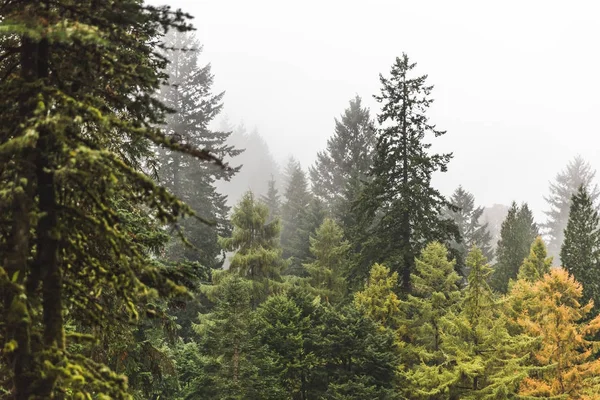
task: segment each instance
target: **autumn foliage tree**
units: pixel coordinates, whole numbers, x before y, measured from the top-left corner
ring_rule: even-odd
[[[517,322],[527,334],[539,339],[533,350],[533,360],[536,367],[521,384],[518,395],[528,398],[600,399],[600,383],[597,379],[600,369],[600,359],[594,357],[600,343],[590,340],[590,336],[600,331],[600,315],[586,323],[586,319],[594,303],[580,304],[582,297],[582,286],[562,268],[556,268],[539,281],[531,283],[527,282],[514,288],[513,291],[525,291],[530,293],[524,308],[517,318]]]

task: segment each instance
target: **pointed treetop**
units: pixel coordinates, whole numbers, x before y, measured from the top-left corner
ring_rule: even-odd
[[[530,250],[529,256],[525,258],[518,272],[518,279],[524,279],[533,282],[537,281],[542,278],[545,274],[549,273],[552,265],[552,257],[548,257],[545,243],[539,235],[532,244]]]

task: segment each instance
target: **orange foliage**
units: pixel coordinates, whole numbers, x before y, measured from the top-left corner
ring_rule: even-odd
[[[586,336],[600,331],[600,315],[588,322],[580,322],[591,310],[593,306],[592,301],[584,306],[579,303],[582,296],[582,286],[562,268],[552,270],[539,281],[532,283],[521,281],[512,288],[511,296],[526,299],[516,322],[525,332],[540,339],[532,355],[536,367],[521,384],[519,395],[544,398],[556,396],[572,399],[600,399],[600,386],[596,377],[600,372],[600,360],[591,358],[598,347],[598,342],[587,340]]]

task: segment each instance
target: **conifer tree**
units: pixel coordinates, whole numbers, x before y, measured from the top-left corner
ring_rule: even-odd
[[[156,261],[123,220],[116,205],[129,210],[143,210],[146,217],[156,223],[173,224],[179,217],[193,212],[143,173],[144,161],[152,158],[152,144],[182,151],[203,160],[216,162],[216,158],[205,150],[173,141],[159,126],[164,121],[167,108],[153,97],[167,77],[161,72],[167,61],[156,49],[162,45],[160,37],[168,29],[189,30],[184,13],[129,0],[107,2],[74,2],[58,0],[44,3],[5,2],[2,7],[0,38],[14,42],[14,46],[0,48],[0,57],[11,70],[0,82],[0,156],[2,160],[0,214],[11,221],[9,233],[2,229],[2,262],[0,281],[3,304],[0,338],[4,360],[12,366],[13,396],[18,399],[64,397],[129,399],[126,380],[81,354],[72,353],[73,338],[87,335],[65,334],[65,313],[90,326],[106,326],[121,318],[135,317],[141,300],[182,290],[165,276],[176,274]],[[110,306],[103,302],[114,299]]]
[[[447,248],[439,242],[432,242],[427,245],[416,260],[416,267],[411,277],[413,284],[412,294],[409,294],[403,308],[403,331],[401,335],[402,339],[409,344],[403,353],[403,359],[412,368],[402,373],[405,378],[410,384],[407,388],[408,392],[416,392],[411,398],[427,398],[441,390],[445,390],[445,382],[450,375],[449,371],[438,368],[445,362],[445,356],[441,348],[443,319],[456,308],[460,300],[459,282],[461,277],[455,272],[455,260],[449,261]]]
[[[461,240],[460,242],[452,241],[450,243],[451,248],[457,250],[463,260],[469,251],[473,246],[477,246],[483,253],[484,257],[491,261],[493,257],[493,252],[491,244],[491,235],[488,230],[487,223],[480,222],[484,209],[483,207],[475,207],[475,200],[473,195],[459,186],[454,192],[449,201],[453,207],[445,207],[444,214],[455,222],[458,228]],[[468,271],[463,271],[468,275]]]
[[[473,247],[467,256],[466,263],[469,269],[468,283],[458,312],[449,314],[443,322],[443,352],[446,356],[446,365],[450,366],[450,370],[445,381],[441,381],[433,390],[442,394],[446,389],[454,398],[467,399],[491,399],[504,398],[501,394],[516,391],[519,383],[527,373],[521,353],[523,338],[517,335],[511,336],[508,331],[505,318],[500,312],[499,304],[487,282],[492,270],[480,249]]]
[[[269,220],[272,220],[276,218],[280,218],[281,201],[278,189],[276,187],[276,182],[272,174],[271,178],[268,183],[268,189],[266,195],[261,195],[261,201],[266,205],[269,210]]]
[[[593,200],[584,186],[580,186],[577,193],[573,194],[568,223],[564,233],[564,242],[561,249],[561,259],[565,269],[578,281],[583,283],[583,300],[587,302],[593,298],[595,305],[600,305],[600,236],[599,215],[593,204]]]
[[[436,171],[445,172],[453,154],[432,154],[428,151],[431,145],[425,141],[426,136],[438,137],[445,134],[430,123],[426,112],[433,101],[430,97],[432,86],[426,86],[426,76],[410,77],[415,66],[405,54],[395,60],[389,79],[380,75],[382,88],[380,96],[374,96],[383,108],[377,119],[381,127],[376,134],[377,142],[373,165],[369,173],[369,181],[356,204],[361,211],[360,225],[367,228],[362,237],[355,240],[364,244],[360,250],[364,258],[353,273],[355,280],[362,280],[366,272],[363,268],[375,261],[383,261],[400,274],[404,292],[410,292],[410,278],[414,268],[414,259],[427,242],[435,240],[445,242],[453,238],[458,240],[458,233],[454,222],[446,219],[440,221],[440,213],[447,202],[439,192],[431,186],[431,176]]]
[[[343,277],[343,273],[348,264],[350,244],[343,237],[343,233],[340,227],[331,219],[328,217],[310,238],[311,245],[310,250],[316,261],[303,265],[309,276],[309,282],[312,288],[321,296],[328,301],[334,302],[341,299],[345,291],[345,283]]]
[[[555,182],[550,183],[549,189],[550,193],[545,199],[548,204],[548,210],[544,212],[547,216],[547,220],[542,226],[544,232],[549,238],[548,248],[549,252],[554,258],[557,265],[564,265],[559,255],[564,239],[564,232],[568,222],[572,196],[576,194],[581,185],[585,186],[594,208],[596,208],[596,203],[600,194],[600,190],[594,182],[596,171],[592,169],[591,165],[580,156],[577,156],[568,163],[564,170],[558,173],[555,178]]]
[[[537,368],[521,383],[519,395],[528,398],[562,398],[591,399],[598,398],[600,387],[597,377],[600,372],[600,360],[596,359],[595,352],[599,344],[588,339],[589,335],[595,335],[600,329],[600,315],[588,322],[583,322],[593,307],[593,301],[583,306],[580,302],[582,298],[582,286],[562,268],[556,268],[537,282],[524,284],[522,290],[531,292],[526,305],[517,322],[529,334],[539,339],[539,344],[534,350],[533,359]]]
[[[363,290],[355,293],[354,298],[354,304],[362,313],[384,327],[395,329],[398,328],[400,313],[400,300],[395,292],[398,285],[398,276],[397,272],[391,272],[390,269],[380,264],[374,264],[371,268],[368,280]]]
[[[333,136],[327,140],[327,150],[318,152],[316,162],[309,170],[313,193],[320,199],[325,202],[336,217],[342,217],[353,199],[353,196],[348,196],[348,183],[352,180],[365,180],[371,166],[375,145],[375,133],[374,124],[371,119],[369,110],[362,106],[362,99],[357,96],[349,102],[349,107],[345,110],[340,119],[335,118],[335,131]]]
[[[545,274],[549,273],[552,266],[552,257],[547,257],[546,245],[539,235],[532,244],[529,255],[523,262],[519,270],[517,277],[520,280],[526,280],[530,282],[534,282],[540,280]]]
[[[501,235],[496,252],[496,263],[494,267],[494,271],[491,277],[491,287],[498,292],[505,293],[507,290],[509,281],[516,278],[520,267],[528,253],[532,243],[539,234],[537,226],[533,220],[533,216],[527,204],[523,204],[520,208],[514,201],[502,226],[501,231]]]
[[[293,275],[303,276],[304,272],[302,268],[302,262],[307,260],[310,256],[309,250],[310,242],[309,244],[310,226],[308,225],[310,213],[309,209],[311,205],[311,195],[308,190],[308,186],[305,174],[300,165],[295,159],[291,158],[286,169],[287,185],[285,193],[285,201],[282,206],[282,222],[281,243],[283,250],[283,257],[288,260],[290,264],[287,273]]]
[[[231,237],[225,238],[220,238],[220,243],[225,250],[236,252],[230,260],[229,271],[250,280],[253,286],[252,303],[254,308],[271,293],[273,292],[277,285],[283,265],[281,257],[281,250],[278,241],[280,227],[278,219],[268,223],[269,212],[266,206],[255,200],[253,193],[248,191],[235,207],[231,219],[233,230]]]
[[[211,90],[214,80],[210,65],[199,66],[199,57],[202,47],[192,33],[186,32],[170,31],[165,38],[165,47],[173,49],[167,53],[171,60],[165,71],[169,76],[169,84],[162,87],[159,98],[167,106],[176,111],[166,119],[166,134],[177,142],[208,149],[221,158],[237,156],[240,152],[227,144],[230,132],[217,132],[209,129],[209,124],[221,113],[223,93],[213,94]],[[229,208],[226,204],[226,197],[216,191],[216,180],[230,180],[237,169],[217,169],[212,166],[203,164],[189,156],[167,149],[159,149],[159,178],[169,190],[193,208],[200,217],[215,223],[214,228],[208,229],[192,219],[186,219],[180,224],[189,246],[176,239],[168,250],[169,258],[177,260],[198,261],[204,266],[211,268],[219,268],[223,261],[222,250],[217,242],[218,235],[227,235],[230,231],[228,219]]]

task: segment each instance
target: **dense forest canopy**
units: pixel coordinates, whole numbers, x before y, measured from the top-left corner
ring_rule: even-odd
[[[187,13],[138,1],[0,1],[0,399],[332,399],[600,399],[600,221],[594,168],[578,155],[550,182],[545,221],[537,221],[530,205],[518,198],[510,205],[483,206],[469,190],[468,180],[447,197],[434,184],[433,175],[447,173],[456,155],[437,151],[434,144],[453,135],[434,124],[430,112],[436,89],[407,54],[399,54],[379,77],[380,90],[372,95],[379,108],[372,111],[358,94],[341,104],[325,147],[316,154],[312,165],[302,165],[293,155],[283,164],[258,132],[222,119],[226,95],[213,89],[215,77]]]

